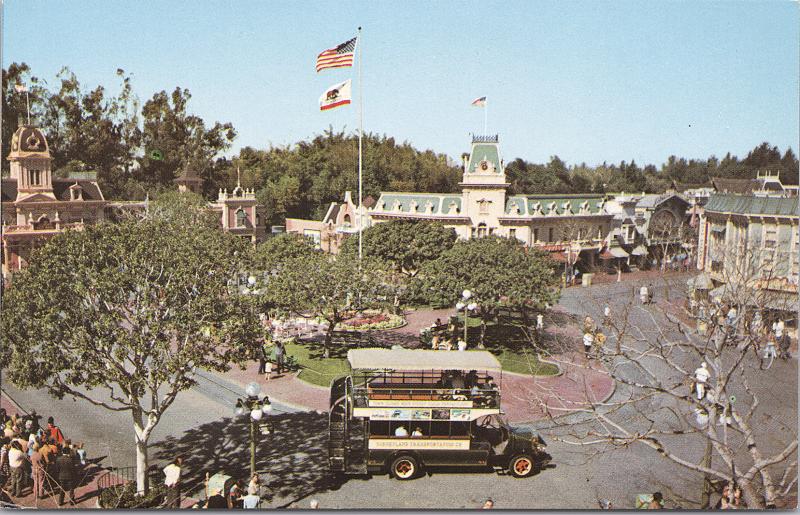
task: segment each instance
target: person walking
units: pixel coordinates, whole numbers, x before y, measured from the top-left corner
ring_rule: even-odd
[[[654,290],[652,284],[648,284],[647,291],[648,294],[647,299],[647,304],[652,304],[654,296]]]
[[[56,476],[59,487],[58,507],[61,507],[64,503],[65,494],[67,493],[71,504],[75,505],[75,489],[76,477],[75,464],[72,456],[68,448],[64,448],[59,456],[55,459],[56,472]]]
[[[165,504],[166,508],[171,509],[179,509],[181,493],[180,488],[181,484],[182,462],[182,457],[176,457],[173,461],[163,469],[165,476],[164,484],[167,489]]]
[[[35,499],[40,499],[44,497],[45,465],[44,459],[39,451],[40,447],[39,443],[34,443],[33,448],[32,446],[33,451],[30,457],[32,470],[33,488],[33,494]]]
[[[273,354],[274,360],[276,364],[277,370],[278,375],[282,374],[284,369],[285,349],[283,341],[276,341],[273,347]]]
[[[586,357],[588,358],[590,357],[595,338],[593,333],[586,331],[583,336],[583,343]]]
[[[261,344],[259,348],[258,354],[259,364],[258,374],[265,374],[265,368],[267,361],[268,356],[266,338]]]
[[[707,367],[707,362],[702,362],[700,367],[696,369],[694,374],[695,378],[695,386],[697,398],[698,400],[702,400],[705,396],[706,392],[706,386],[707,382],[710,377],[710,373]]]
[[[542,331],[544,328],[543,319],[543,315],[544,314],[540,313],[536,315],[536,327],[537,331]]]
[[[603,314],[604,313],[603,325],[607,326],[610,325],[611,319],[611,309],[608,303],[607,302],[604,306]]]
[[[48,418],[48,423],[47,430],[49,438],[55,443],[60,445],[64,443],[64,436],[61,430],[54,422],[54,418],[52,416]]]
[[[642,285],[640,289],[640,298],[641,302],[643,305],[647,304],[648,298],[649,298],[649,294],[647,286],[643,285]]]

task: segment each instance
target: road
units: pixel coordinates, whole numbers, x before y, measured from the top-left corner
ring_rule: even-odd
[[[322,508],[466,509],[479,507],[490,496],[501,509],[597,509],[599,498],[608,499],[618,508],[630,508],[637,493],[662,491],[667,499],[689,508],[700,498],[700,478],[639,444],[612,450],[571,445],[554,439],[585,423],[585,416],[573,415],[560,419],[565,427],[551,427],[546,422],[533,426],[544,433],[553,460],[551,467],[530,478],[521,480],[489,471],[464,473],[436,471],[430,476],[406,482],[389,479],[386,475],[335,480],[327,472],[326,431],[328,422],[324,414],[297,411],[276,404],[274,435],[262,439],[258,447],[259,469],[266,471],[266,481],[273,493],[267,507],[283,507],[295,504],[305,509],[312,498],[319,500]],[[233,405],[242,387],[206,373],[197,387],[180,395],[154,433],[152,456],[160,462],[178,453],[185,456],[190,490],[199,491],[203,473],[223,470],[245,474],[249,458],[247,425],[230,421]],[[10,394],[25,406],[35,408],[40,414],[54,414],[69,436],[88,443],[90,455],[107,455],[105,465],[133,465],[132,430],[128,415],[104,411],[80,401],[54,401],[41,392],[20,392],[9,387]],[[747,373],[759,392],[766,417],[760,421],[774,430],[774,441],[764,445],[774,449],[797,435],[797,361],[778,361],[767,374],[749,366]],[[600,319],[603,303],[608,299],[614,309],[620,309],[631,300],[632,283],[622,283],[585,288],[566,289],[559,305],[578,315],[589,313]],[[649,316],[661,317],[657,310],[637,308],[630,313],[641,329],[651,337],[658,329]],[[699,461],[704,446],[697,440],[685,439],[683,452]],[[654,417],[662,423],[668,415],[654,407]],[[625,398],[625,388],[618,388],[611,400]]]

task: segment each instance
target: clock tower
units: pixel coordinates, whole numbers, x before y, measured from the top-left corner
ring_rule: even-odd
[[[474,136],[472,140],[472,146],[471,153],[462,155],[464,164],[463,177],[461,184],[464,210],[466,215],[470,217],[472,222],[469,237],[496,234],[500,226],[498,218],[503,216],[506,199],[506,191],[510,184],[506,182],[504,163],[500,157],[498,136]]]

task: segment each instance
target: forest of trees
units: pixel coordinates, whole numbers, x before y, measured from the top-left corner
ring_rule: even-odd
[[[95,171],[107,199],[138,199],[174,188],[173,179],[189,167],[204,179],[203,194],[213,200],[219,188],[232,188],[236,182],[236,167],[241,167],[243,186],[255,188],[260,202],[266,207],[268,223],[281,223],[285,217],[321,218],[330,202],[341,200],[345,190],[357,190],[357,136],[329,129],[309,139],[287,147],[241,148],[237,156],[225,157],[237,134],[231,123],[221,122],[208,123],[189,111],[190,91],[181,87],[158,92],[142,104],[134,92],[130,76],[118,69],[119,91],[111,94],[101,86],[87,89],[67,67],[58,74],[56,86],[36,77],[26,63],[12,63],[3,73],[2,153],[7,157],[11,136],[26,115],[26,94],[15,90],[15,84],[25,84],[29,90],[32,123],[42,127],[48,137],[57,177],[77,171]],[[780,172],[784,184],[798,183],[798,160],[791,148],[782,151],[764,141],[741,159],[729,153],[722,158],[690,159],[670,155],[660,167],[632,162],[569,165],[554,155],[546,164],[530,163],[519,157],[508,162],[507,171],[512,193],[564,193],[638,191],[662,192],[675,183],[686,185],[709,184],[712,177],[752,178],[762,168]],[[444,154],[420,150],[385,135],[367,134],[364,149],[364,194],[376,196],[381,191],[457,192],[462,171]],[[8,162],[2,161],[2,175],[8,174]]]

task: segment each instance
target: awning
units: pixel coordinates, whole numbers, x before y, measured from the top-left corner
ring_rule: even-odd
[[[687,286],[694,289],[701,290],[709,290],[713,288],[713,284],[710,278],[707,273],[703,272],[698,275],[691,278],[687,281]]]
[[[617,258],[626,258],[630,255],[624,249],[617,247],[611,247],[609,250],[612,255]]]
[[[352,369],[417,371],[432,370],[457,370],[466,371],[475,370],[501,372],[501,366],[498,360],[489,352],[484,350],[466,351],[447,351],[404,349],[376,349],[357,349],[349,350],[347,356]]]
[[[726,229],[724,228],[726,227],[712,227],[711,230],[714,233],[720,234],[724,234]]]
[[[630,253],[635,256],[640,256],[647,255],[647,251],[645,247],[642,245],[640,245],[633,249],[634,250]]]

